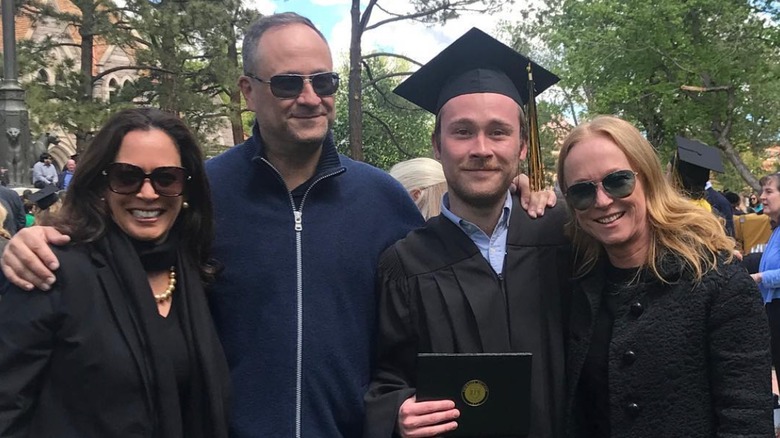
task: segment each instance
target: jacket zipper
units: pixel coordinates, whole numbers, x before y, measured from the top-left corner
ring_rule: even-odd
[[[334,176],[344,171],[344,169],[340,169],[321,176],[311,183],[302,197],[300,207],[296,210],[294,199],[292,193],[286,188],[286,184],[277,169],[266,158],[261,158],[275,173],[284,186],[287,191],[294,218],[294,224],[296,252],[296,285],[297,317],[296,370],[296,391],[295,438],[301,438],[302,414],[302,366],[303,344],[303,294],[302,271],[302,233],[303,229],[302,212],[305,202],[309,193],[314,186],[324,179]]]

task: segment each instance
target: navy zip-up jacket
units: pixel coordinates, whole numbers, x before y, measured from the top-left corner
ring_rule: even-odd
[[[422,218],[404,188],[385,172],[338,154],[330,133],[325,141],[316,176],[306,186],[305,194],[294,201],[277,170],[266,160],[261,139],[256,127],[253,137],[206,163],[215,208],[216,236],[212,254],[224,267],[210,293],[211,310],[229,363],[234,390],[230,430],[234,438],[263,437],[360,437],[362,432],[363,396],[370,380],[375,336],[375,280],[379,253],[422,223]]]

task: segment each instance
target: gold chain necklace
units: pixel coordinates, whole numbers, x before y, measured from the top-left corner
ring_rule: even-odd
[[[175,267],[171,265],[170,269],[168,285],[164,293],[158,294],[154,294],[154,297],[157,303],[160,304],[171,299],[174,289],[175,291],[176,280]]]

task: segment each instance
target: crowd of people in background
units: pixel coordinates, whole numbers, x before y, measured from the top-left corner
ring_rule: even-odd
[[[665,175],[655,150],[631,123],[608,115],[578,125],[565,139],[558,159],[556,191],[531,192],[519,168],[529,149],[525,104],[529,102],[527,67],[533,64],[539,93],[558,77],[474,28],[404,82],[395,92],[436,116],[431,156],[398,163],[388,173],[338,154],[333,133],[335,95],[340,85],[327,40],[309,19],[291,12],[260,17],[245,32],[239,88],[256,119],[250,139],[205,163],[194,137],[181,119],[154,109],[126,110],[109,119],[80,161],[74,156],[59,171],[47,152],[33,165],[33,190],[22,195],[0,186],[0,246],[6,294],[0,303],[0,436],[299,437],[358,438],[431,437],[457,429],[462,406],[449,399],[416,400],[418,353],[534,353],[527,438],[772,436],[771,364],[780,372],[780,175],[761,178],[762,193],[747,196],[713,190],[709,177],[719,164],[690,157],[700,146],[684,139]],[[754,213],[768,217],[773,231],[753,273],[740,264],[733,237],[741,232],[739,217]]]

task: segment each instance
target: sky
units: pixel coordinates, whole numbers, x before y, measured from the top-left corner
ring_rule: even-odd
[[[501,18],[511,18],[513,14],[512,6],[506,6],[507,10],[500,14],[492,15],[483,15],[473,14],[448,22],[445,26],[438,25],[430,27],[424,24],[407,20],[385,25],[365,33],[363,39],[363,54],[373,51],[389,51],[405,55],[422,63],[426,62],[472,27],[478,27],[489,34],[497,36],[496,28]],[[296,12],[311,19],[329,41],[334,57],[334,65],[338,68],[347,58],[350,36],[350,10],[351,0],[244,0],[246,5],[266,14],[290,11]],[[384,0],[378,4],[394,12],[405,12],[411,10],[410,2],[406,0]],[[388,16],[375,7],[373,11],[370,23],[375,23]]]

